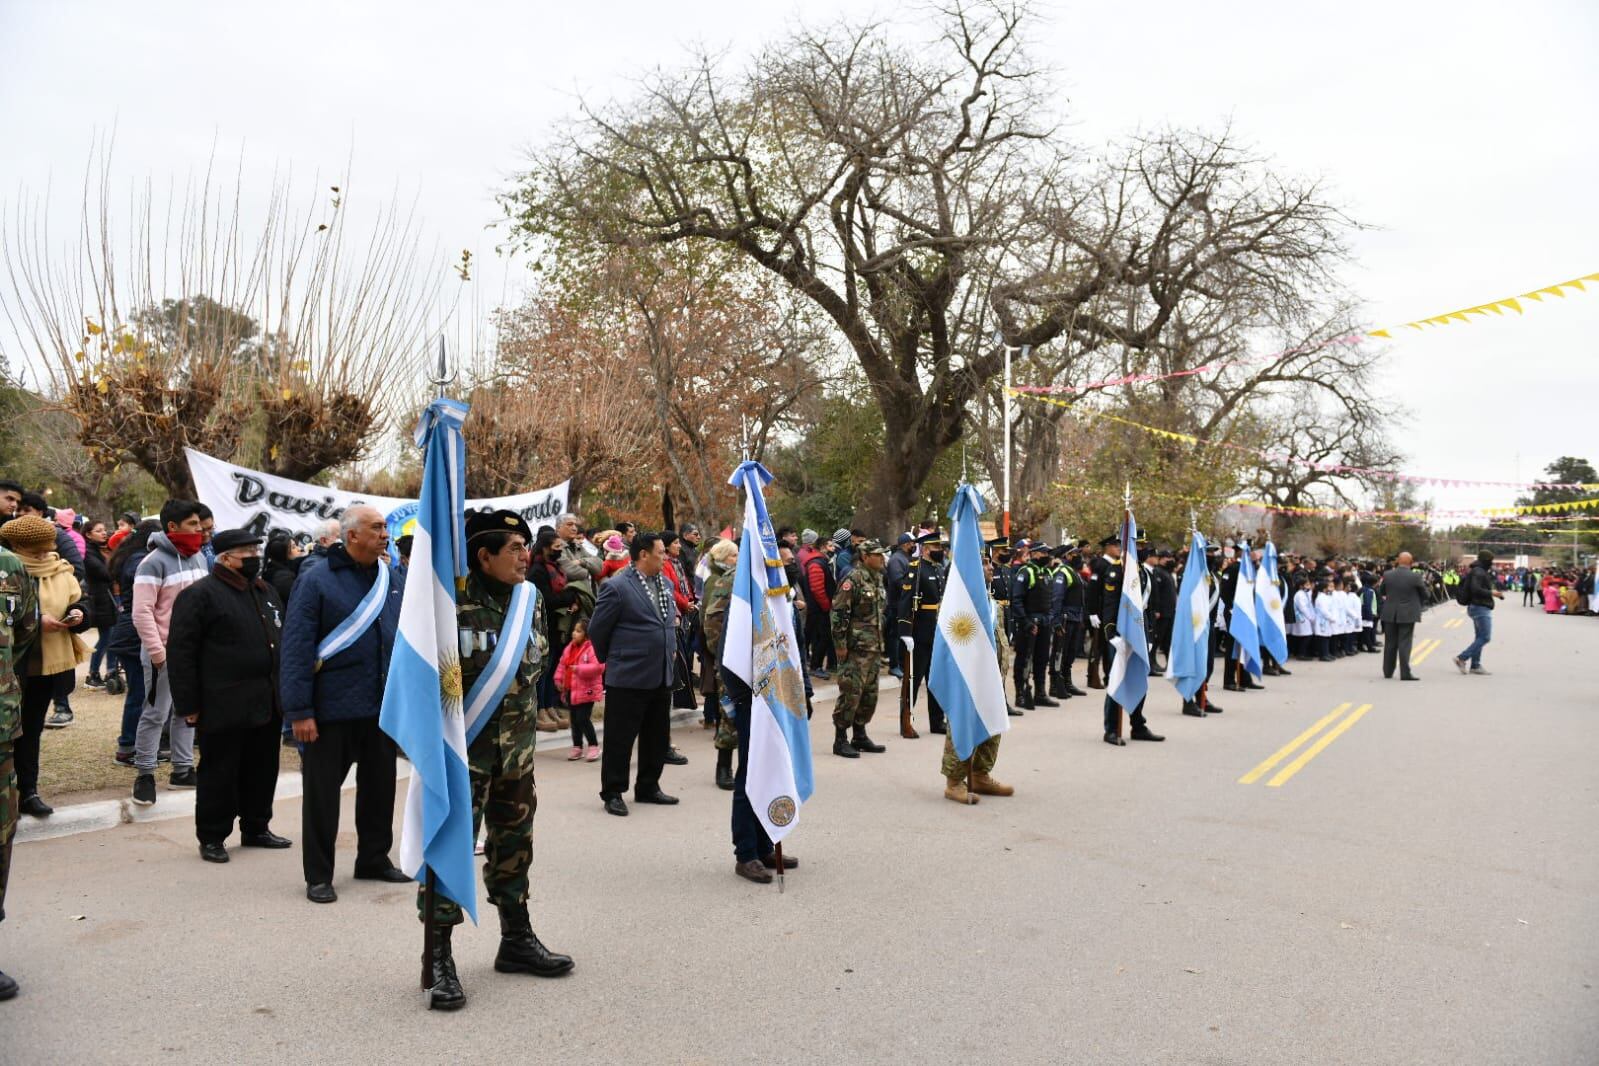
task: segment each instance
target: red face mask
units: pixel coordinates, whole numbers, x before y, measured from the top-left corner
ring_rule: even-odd
[[[199,532],[174,532],[168,534],[168,538],[179,555],[184,558],[192,557],[201,549],[204,535]]]

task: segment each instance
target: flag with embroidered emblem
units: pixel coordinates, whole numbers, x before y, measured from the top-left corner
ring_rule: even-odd
[[[983,538],[977,518],[986,509],[982,498],[970,484],[959,484],[949,509],[951,566],[938,611],[927,686],[944,710],[951,742],[958,759],[968,760],[978,745],[1010,728],[1003,680],[998,665],[989,583],[984,579],[982,563]]]

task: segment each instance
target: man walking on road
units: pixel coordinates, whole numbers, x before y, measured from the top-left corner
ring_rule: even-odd
[[[1467,613],[1473,624],[1475,636],[1473,642],[1452,660],[1462,674],[1486,675],[1490,673],[1481,667],[1481,651],[1491,640],[1494,599],[1503,599],[1503,593],[1497,589],[1492,569],[1493,555],[1489,550],[1481,550],[1463,580],[1462,600],[1467,606]]]
[[[1410,659],[1415,625],[1421,620],[1424,591],[1424,579],[1412,569],[1413,556],[1408,552],[1400,552],[1392,568],[1385,572],[1381,580],[1384,599],[1380,614],[1384,632],[1383,661],[1383,677],[1392,679],[1397,661],[1402,680],[1420,680],[1411,670]]]

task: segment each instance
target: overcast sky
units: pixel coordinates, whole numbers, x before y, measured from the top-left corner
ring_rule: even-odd
[[[262,4],[0,0],[0,199],[54,190],[57,235],[68,237],[77,187],[94,138],[115,129],[117,170],[126,177],[186,180],[213,155],[247,162],[246,186],[263,193],[276,169],[304,176],[338,173],[353,156],[355,196],[415,198],[429,238],[443,249],[473,248],[480,263],[473,295],[480,310],[514,297],[523,275],[494,261],[495,197],[529,145],[583,95],[624,96],[641,70],[678,63],[696,40],[745,54],[789,24],[801,5],[700,0],[689,3],[280,3]],[[1057,68],[1071,136],[1089,151],[1137,128],[1230,126],[1288,172],[1321,175],[1352,215],[1373,228],[1356,236],[1350,282],[1377,326],[1436,314],[1599,270],[1598,5],[1589,0],[1517,4],[1366,2],[1320,5],[1150,1],[1137,5],[1065,2],[1047,5],[1048,22],[1034,28],[1034,52]],[[1592,292],[1533,306],[1526,315],[1395,338],[1386,361],[1384,391],[1414,416],[1395,432],[1411,472],[1455,478],[1528,480],[1561,453],[1599,459],[1592,412],[1599,394],[1599,285]],[[1505,505],[1508,491],[1427,490],[1442,508]],[[806,0],[803,17],[813,24],[863,4]]]

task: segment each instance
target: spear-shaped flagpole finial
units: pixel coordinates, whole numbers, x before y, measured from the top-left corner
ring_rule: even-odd
[[[1124,504],[1125,508],[1130,510],[1131,497],[1130,482],[1124,482]]]
[[[1190,511],[1190,519],[1191,531],[1198,532],[1197,527],[1197,515],[1195,510],[1191,506]]]
[[[436,366],[429,379],[437,388],[439,397],[444,397],[447,386],[456,379],[457,373],[450,365],[447,352],[445,340],[441,332],[438,338]]]

